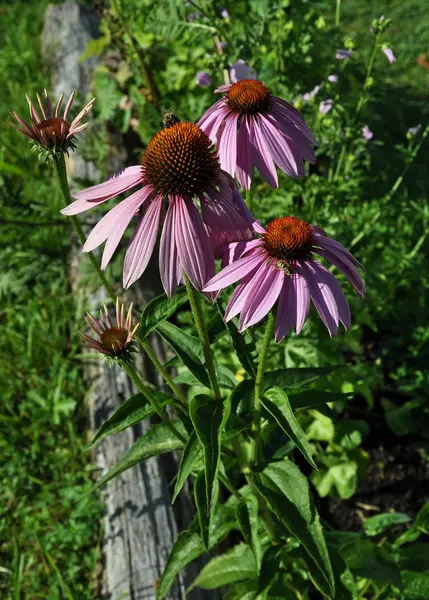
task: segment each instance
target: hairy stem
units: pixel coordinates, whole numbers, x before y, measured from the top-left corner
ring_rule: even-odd
[[[268,318],[259,361],[255,383],[255,394],[253,412],[253,420],[251,430],[252,437],[251,444],[251,450],[250,454],[251,466],[255,467],[259,461],[259,442],[261,423],[261,401],[263,394],[263,379],[266,367],[266,363],[268,355],[269,346],[273,335],[275,323],[275,316],[273,311],[270,311]]]
[[[185,444],[187,441],[185,437],[178,431],[170,420],[166,412],[146,385],[145,385],[132,364],[129,361],[123,360],[118,361],[136,387],[150,403],[152,407],[158,415],[162,421],[179,440]]]
[[[220,401],[221,397],[220,391],[215,368],[213,353],[211,348],[207,329],[204,320],[198,294],[186,274],[184,274],[185,283],[188,293],[191,309],[197,330],[203,349],[204,356],[211,387],[215,400]]]

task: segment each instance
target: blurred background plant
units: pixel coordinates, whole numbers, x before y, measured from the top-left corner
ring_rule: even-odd
[[[303,412],[300,421],[318,452],[319,470],[311,479],[322,517],[333,528],[332,541],[357,577],[359,598],[429,598],[428,545],[424,544],[428,530],[429,470],[427,465],[429,328],[427,314],[429,275],[427,252],[429,180],[426,175],[429,153],[427,146],[429,41],[427,8],[421,0],[369,2],[365,0],[305,2],[257,0],[187,2],[164,0],[118,0],[90,2],[101,14],[101,36],[89,44],[81,60],[96,54],[102,59],[93,79],[96,125],[93,135],[82,138],[80,152],[96,161],[102,178],[109,173],[105,161],[112,151],[110,131],[121,131],[131,165],[161,124],[163,112],[171,110],[181,118],[196,121],[214,101],[213,92],[233,64],[243,58],[275,94],[297,105],[318,139],[317,161],[305,180],[294,181],[281,174],[277,191],[258,179],[251,200],[253,213],[265,224],[280,214],[291,214],[316,224],[351,250],[365,266],[368,297],[364,304],[348,293],[353,315],[353,330],[331,341],[317,318],[309,321],[299,337],[291,336],[272,353],[270,368],[327,366],[348,363],[349,368],[335,371],[322,385],[333,394],[328,408]],[[89,485],[91,468],[84,453],[83,387],[76,355],[85,295],[71,295],[67,280],[68,224],[58,213],[60,206],[43,166],[38,163],[24,138],[5,125],[8,108],[26,114],[25,91],[33,96],[49,83],[49,71],[41,65],[38,38],[47,1],[3,3],[0,26],[4,46],[0,61],[3,86],[0,161],[0,248],[1,444],[2,463],[0,589],[5,598],[92,598],[88,584],[95,563],[100,509],[95,496],[75,505]],[[294,573],[288,586],[291,598],[315,597],[292,547],[283,557],[282,569]],[[229,338],[221,336],[215,346],[226,367],[240,377],[239,366],[232,362]],[[228,594],[228,600],[245,597],[243,585],[238,583]],[[197,73],[209,73],[212,84],[197,84]],[[350,58],[336,58],[338,48],[352,53]],[[111,273],[119,274],[122,259],[117,257]],[[390,48],[398,59],[391,63],[385,51]],[[215,309],[205,307],[215,324]],[[187,373],[179,373],[182,380],[192,383]],[[189,316],[177,315],[185,326]]]

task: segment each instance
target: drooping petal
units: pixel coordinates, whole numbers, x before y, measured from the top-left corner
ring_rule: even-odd
[[[344,254],[340,254],[331,249],[332,250],[320,249],[314,249],[318,254],[325,258],[342,272],[347,278],[362,298],[365,296],[365,283],[357,270],[349,258]]]
[[[317,233],[313,233],[312,240],[315,245],[334,253],[340,258],[342,254],[346,255],[352,263],[359,267],[363,268],[359,261],[343,246],[335,240],[325,235],[320,235]]]
[[[127,250],[124,261],[123,282],[123,287],[126,289],[139,278],[145,270],[152,254],[156,242],[163,199],[159,194],[155,199],[153,199],[139,223]]]
[[[300,156],[312,164],[315,163],[316,158],[312,143],[304,133],[299,129],[289,120],[283,117],[282,113],[275,108],[271,113],[266,115],[265,117],[272,125],[278,131],[288,140],[292,140],[296,146]]]
[[[102,218],[92,230],[85,243],[83,249],[84,252],[90,252],[107,240],[108,240],[108,249],[106,244],[101,267],[105,269],[111,257],[128,225],[138,209],[143,203],[149,195],[146,187],[139,190],[117,205]]]
[[[239,129],[237,139],[237,153],[236,176],[241,186],[246,190],[250,189],[251,181],[253,173],[252,153],[251,152],[249,126],[247,116],[243,115]]]
[[[285,173],[293,177],[304,177],[305,173],[304,164],[295,144],[292,140],[286,140],[278,130],[266,119],[261,115],[258,121],[268,147],[275,162]]]
[[[142,182],[142,171],[140,166],[133,166],[124,169],[103,183],[92,186],[74,195],[77,200],[61,210],[61,213],[68,216],[75,215],[84,212],[89,209],[112,198]]]
[[[351,319],[350,308],[340,285],[334,276],[321,264],[312,258],[311,262],[312,266],[320,275],[321,279],[323,278],[329,287],[334,297],[338,310],[339,318],[346,329],[349,329],[351,325]]]
[[[200,215],[193,201],[189,201],[188,206],[181,197],[177,196],[176,199],[177,206],[175,224],[175,238],[179,256],[185,272],[196,289],[201,291],[207,281],[211,278],[214,273],[214,257],[204,225]]]
[[[207,226],[227,232],[233,232],[237,230],[241,230],[250,226],[245,219],[240,215],[237,209],[231,202],[227,202],[218,194],[216,190],[209,190],[208,194],[209,194],[213,201],[207,200],[205,197],[201,198],[201,206],[203,221]]]
[[[248,240],[235,242],[227,244],[222,251],[222,258],[225,265],[228,265],[242,257],[247,254],[252,250],[262,245],[264,240],[258,239],[254,240]]]
[[[263,135],[260,130],[256,120],[254,117],[250,117],[249,122],[252,156],[254,164],[259,171],[261,175],[270,186],[274,188],[278,188],[278,181],[276,169],[270,152],[268,148]]]
[[[305,279],[309,287],[311,298],[317,310],[331,337],[335,337],[337,333],[339,320],[338,308],[334,297],[325,277],[320,273],[315,271],[310,262],[306,262],[301,265],[296,267],[297,272]]]
[[[293,280],[291,276],[285,276],[283,281],[282,288],[279,294],[279,300],[276,317],[275,338],[276,342],[278,343],[284,339],[291,329],[295,327],[296,319],[296,293],[295,295]]]
[[[237,156],[237,127],[238,115],[232,112],[225,120],[219,132],[217,145],[221,167],[232,176],[234,176]]]
[[[265,256],[259,252],[253,252],[253,253],[234,262],[225,268],[208,282],[204,288],[204,291],[218,291],[234,283],[256,269],[260,264],[266,260]]]
[[[264,282],[269,278],[271,271],[270,265],[266,265],[268,261],[264,260],[252,277],[252,279],[246,287],[246,300],[242,306],[240,312],[239,331],[242,332],[245,328],[243,325],[246,319],[252,316],[254,310],[256,310],[257,306],[255,299],[257,295],[264,286]]]
[[[175,223],[177,218],[176,214],[177,206],[176,197],[171,197],[170,203],[165,220],[161,236],[160,245],[159,263],[161,280],[165,291],[169,298],[173,296],[180,281],[182,273],[182,266],[179,257],[175,239]]]
[[[247,301],[242,311],[240,322],[240,329],[241,331],[259,322],[262,318],[266,316],[272,308],[277,300],[281,291],[285,275],[283,270],[279,269],[274,266],[266,266],[267,273],[265,278],[251,300]]]
[[[295,324],[295,333],[298,335],[302,329],[308,316],[310,307],[310,292],[306,281],[303,277],[296,273],[295,273],[292,281],[293,287],[293,291],[295,298],[296,313]]]
[[[295,125],[312,143],[312,144],[317,145],[317,142],[302,116],[300,112],[293,106],[289,103],[283,100],[278,97],[272,97],[276,104],[274,106],[277,113],[280,112],[281,115]]]

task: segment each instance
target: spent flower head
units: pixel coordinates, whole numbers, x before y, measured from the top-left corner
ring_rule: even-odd
[[[86,128],[89,123],[81,123],[83,118],[87,115],[95,101],[94,97],[70,123],[69,114],[75,95],[74,90],[65,106],[62,117],[60,111],[64,97],[64,92],[60,97],[54,109],[48,93],[45,88],[43,95],[43,99],[37,94],[40,113],[26,93],[26,97],[29,107],[30,118],[29,122],[24,121],[15,111],[10,111],[11,116],[17,121],[18,125],[9,121],[10,125],[27,137],[33,142],[33,149],[41,152],[47,159],[52,158],[54,154],[74,150],[76,146],[75,136]]]
[[[125,305],[120,303],[117,297],[116,304],[116,322],[112,319],[105,304],[104,311],[100,310],[100,316],[97,321],[88,311],[85,318],[88,325],[97,337],[95,338],[83,333],[79,333],[87,345],[97,350],[106,356],[112,358],[127,358],[131,352],[135,351],[133,339],[139,326],[138,322],[133,328],[132,317],[132,309],[133,305],[132,302],[125,318]]]

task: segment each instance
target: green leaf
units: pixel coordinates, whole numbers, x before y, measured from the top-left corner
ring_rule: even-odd
[[[239,544],[223,555],[213,558],[202,570],[189,589],[190,590],[197,586],[206,589],[214,589],[231,583],[248,579],[257,576],[257,570],[253,554],[249,546],[245,544]]]
[[[349,393],[334,393],[315,390],[306,390],[306,391],[294,394],[289,396],[290,403],[293,409],[297,411],[302,409],[315,408],[328,403],[343,402],[353,395]]]
[[[159,332],[169,344],[193,375],[206,387],[210,388],[208,375],[202,360],[202,351],[199,339],[189,334],[173,324],[163,321],[156,327]]]
[[[256,600],[258,593],[258,581],[251,580],[251,581],[242,582],[235,585],[229,589],[225,597],[225,600]],[[296,595],[293,599],[296,600]]]
[[[275,582],[280,569],[281,551],[278,546],[271,545],[265,552],[263,557],[258,586],[258,594],[263,596],[268,592]]]
[[[251,353],[255,347],[253,343],[246,343],[246,333],[240,334],[234,319],[227,322],[224,321],[224,315],[225,311],[218,301],[217,307],[222,319],[231,339],[237,356],[242,366],[249,375],[254,378],[256,375],[256,368]]]
[[[420,571],[429,571],[429,544],[425,543],[417,543],[415,544],[407,545],[399,549],[397,561],[401,570]]]
[[[371,579],[380,584],[388,584],[401,587],[401,582],[399,570],[392,557],[384,546],[380,547],[368,540],[356,539],[356,540],[344,545],[340,550],[341,555],[355,576]]]
[[[316,488],[321,498],[325,497],[331,493],[336,489],[340,497],[344,499],[351,498],[356,491],[357,485],[358,464],[352,460],[344,460],[343,456],[329,455],[325,458],[329,458],[329,466],[326,470],[321,468],[319,472],[311,474],[311,481]]]
[[[384,531],[388,528],[396,525],[410,522],[411,518],[407,515],[403,513],[383,513],[385,514],[380,514],[370,517],[365,521],[363,525],[363,529],[366,535],[371,537],[378,535]]]
[[[206,517],[209,517],[214,500],[215,484],[218,473],[220,460],[221,442],[221,432],[225,421],[228,415],[225,409],[225,404],[218,403],[212,397],[205,395],[198,395],[191,399],[189,406],[190,416],[197,435],[204,448],[204,467],[206,487],[206,496],[207,502],[206,513]]]
[[[231,409],[232,414],[249,413],[251,410],[254,403],[254,397],[255,381],[247,379],[240,382],[232,392],[230,397]]]
[[[254,555],[258,573],[259,573],[261,566],[262,553],[261,548],[261,544],[258,533],[259,527],[258,506],[258,502],[255,496],[248,496],[247,498],[243,498],[237,505],[236,513],[239,526],[244,539],[251,548]]]
[[[334,573],[335,581],[335,592],[336,590],[335,600],[357,600],[358,596],[357,586],[352,573],[338,551],[329,546],[329,553]]]
[[[93,486],[90,493],[93,492],[112,479],[136,464],[154,456],[177,450],[183,447],[182,443],[170,430],[165,424],[161,423],[152,426],[142,437],[137,440],[112,469]],[[182,435],[187,435],[183,425],[180,421],[172,421],[177,429]]]
[[[182,455],[172,501],[174,503],[184,484],[187,478],[201,461],[203,454],[203,448],[194,430],[192,432],[184,449]]]
[[[286,459],[280,462],[274,463],[265,468],[259,477],[254,476],[254,482],[260,492],[266,500],[270,509],[287,529],[300,540],[309,555],[325,581],[324,593],[334,595],[335,586],[334,577],[327,547],[317,511],[310,495],[309,485],[307,480],[295,464]]]
[[[184,532],[179,535],[169,555],[166,566],[160,580],[157,596],[157,600],[161,600],[166,596],[176,577],[185,566],[200,555],[205,552],[204,545],[199,534],[196,531],[196,521],[194,521],[189,530]],[[236,499],[232,497],[223,505],[216,505],[210,528],[209,545],[209,549],[213,548],[229,534],[233,528],[237,528],[235,516],[235,505]]]
[[[179,572],[188,564],[199,556],[204,552],[204,546],[199,535],[191,531],[183,531],[178,537],[170,553],[163,573],[160,580],[156,598],[159,600],[163,600],[167,594]]]
[[[407,600],[427,600],[429,597],[429,574],[419,573],[408,571],[401,572],[401,574],[404,587],[403,592],[403,597]]]
[[[177,310],[181,306],[187,302],[188,298],[186,288],[182,285],[176,292],[173,297],[169,299],[165,294],[159,296],[152,299],[145,307],[141,316],[139,332],[142,337],[145,338],[163,321],[171,317]]]
[[[211,510],[208,511],[209,501],[205,474],[202,470],[195,479],[194,486],[194,498],[197,510],[198,521],[199,523],[201,535],[205,549],[208,549],[211,518]],[[214,498],[217,497],[218,489],[217,478],[213,483],[212,493]]]
[[[420,510],[417,515],[413,524],[408,531],[404,532],[395,542],[395,548],[402,544],[412,542],[418,539],[421,534],[429,534],[429,502],[427,502]]]
[[[265,373],[264,378],[264,391],[269,388],[275,386],[282,388],[299,388],[315,381],[322,376],[326,376],[338,369],[343,367],[346,365],[337,365],[337,366],[310,368],[299,368],[281,369],[274,371]]]
[[[220,364],[221,365],[217,365],[216,369],[218,380],[220,387],[222,387],[230,389],[234,389],[238,383],[233,372],[225,366]]]
[[[127,399],[113,414],[110,418],[105,421],[87,448],[90,448],[109,435],[115,434],[143,420],[147,419],[155,413],[149,401],[148,402],[140,392]],[[174,401],[165,394],[155,391],[151,391],[152,395],[154,395],[162,407]]]
[[[312,457],[312,453],[311,448],[301,428],[294,415],[287,395],[280,387],[273,387],[265,392],[264,398],[262,400],[263,405],[279,426],[284,432],[295,444],[312,467],[317,470],[317,467]]]

